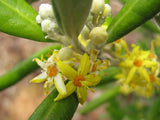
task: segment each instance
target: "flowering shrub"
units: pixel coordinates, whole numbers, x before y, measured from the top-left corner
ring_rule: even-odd
[[[160,85],[159,71],[158,50],[160,38],[158,34],[151,42],[151,46],[146,51],[143,48],[144,43],[132,44],[130,48],[122,37],[147,21],[144,25],[153,33],[160,33],[158,17],[160,16],[157,14],[160,10],[160,1],[151,0],[149,1],[144,0],[138,1],[140,0],[121,1],[126,3],[119,13],[112,19],[111,8],[108,0],[87,0],[76,1],[71,0],[67,1],[63,0],[51,0],[51,4],[47,4],[45,3],[40,5],[38,13],[31,8],[24,0],[19,1],[17,0],[10,1],[8,0],[0,1],[0,7],[4,12],[0,12],[0,16],[2,17],[2,23],[8,24],[8,20],[14,23],[0,27],[1,31],[9,34],[34,40],[44,42],[57,42],[62,46],[56,46],[54,45],[50,47],[52,53],[45,57],[45,54],[49,51],[48,47],[24,61],[8,72],[0,77],[0,89],[2,90],[17,82],[33,70],[38,68],[38,66],[42,68],[41,73],[29,81],[32,83],[44,83],[44,92],[47,96],[46,98],[35,111],[29,119],[32,120],[40,120],[45,119],[49,120],[53,119],[58,120],[71,119],[79,102],[82,106],[84,104],[87,98],[87,90],[94,92],[96,91],[92,87],[104,86],[107,91],[98,98],[94,100],[80,110],[81,114],[87,113],[102,104],[107,100],[111,99],[115,100],[115,96],[118,94],[132,95],[133,92],[135,96],[142,96],[148,98],[156,94]],[[155,19],[157,22],[157,26],[148,20],[156,15]],[[113,111],[108,110],[114,119]],[[152,119],[156,116],[151,115],[147,118]],[[22,29],[25,31],[20,31],[17,29]],[[108,90],[107,85],[111,85]],[[17,8],[14,7],[16,3]],[[11,14],[6,15],[7,12]],[[34,62],[35,62],[39,65],[37,66]]]

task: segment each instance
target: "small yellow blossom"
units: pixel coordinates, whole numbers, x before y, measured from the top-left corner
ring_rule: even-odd
[[[128,52],[128,46],[125,40],[121,39],[119,39],[114,42],[113,43],[115,46],[115,52],[116,56],[119,56],[124,48],[125,52]]]
[[[99,52],[98,51],[93,49],[94,50],[90,50],[90,72],[94,72],[98,75],[99,75],[99,71],[102,70],[107,69],[105,68],[109,67],[110,62],[107,60],[101,60],[97,59],[97,56]]]
[[[123,68],[122,72],[120,74],[116,75],[116,78],[118,78],[122,86],[122,90],[127,93],[133,92],[133,91],[141,95],[148,97],[152,94],[154,90],[154,86],[160,86],[160,78],[157,77],[159,72],[159,64],[156,58],[156,55],[152,52],[154,51],[145,51],[140,49],[139,46],[133,45],[132,44],[133,49],[132,52],[130,52],[124,55],[122,55],[122,60],[119,65],[119,66]]]
[[[43,69],[41,74],[37,76],[30,81],[32,83],[38,83],[45,82],[44,85],[44,90],[45,94],[48,94],[49,92],[52,88],[55,83],[55,87],[57,88],[58,92],[62,94],[66,94],[66,90],[62,75],[61,74],[59,71],[59,69],[56,64],[54,60],[57,52],[58,51],[54,52],[52,56],[49,57],[47,61],[45,60],[43,60],[43,61],[37,58],[33,59],[33,61],[36,61],[39,66]]]
[[[61,100],[61,99],[65,98],[70,95],[75,91],[77,91],[77,96],[80,103],[82,104],[86,101],[87,93],[87,88],[90,89],[89,86],[93,86],[97,85],[100,81],[101,79],[99,75],[98,77],[95,73],[91,73],[87,74],[89,72],[90,66],[90,61],[88,55],[85,53],[82,57],[80,61],[79,66],[77,71],[70,66],[59,60],[58,59],[57,64],[60,70],[65,77],[69,79],[69,81],[66,85],[67,94],[63,95],[65,94],[58,93],[60,94],[55,98],[55,101]]]

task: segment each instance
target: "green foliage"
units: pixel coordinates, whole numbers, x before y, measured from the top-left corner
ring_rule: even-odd
[[[82,1],[76,0],[66,0],[68,1],[62,0],[51,0],[52,2],[53,7],[57,21],[59,25],[59,26],[64,33],[72,38],[74,38],[78,36],[83,27],[88,16],[92,1],[93,0],[80,0]]]
[[[119,0],[126,3],[122,9],[112,21],[112,16],[109,16],[104,24],[107,26],[109,25],[108,30],[108,38],[106,43],[112,42],[122,37],[130,32],[139,26],[146,22],[143,26],[153,32],[160,33],[160,30],[151,22],[147,22],[150,18],[154,17],[160,10],[160,0]],[[51,40],[45,40],[45,33],[43,33],[40,26],[36,22],[36,18],[37,12],[24,0],[0,0],[0,14],[1,18],[0,23],[0,31],[16,36],[42,42],[51,42]],[[105,92],[100,96],[83,107],[80,111],[81,114],[85,114],[95,109],[103,104],[108,103],[107,111],[110,115],[113,120],[119,120],[125,118],[131,120],[137,120],[148,117],[149,120],[157,119],[159,114],[159,108],[160,100],[159,98],[152,103],[154,103],[146,116],[146,112],[149,108],[144,107],[140,109],[137,105],[136,98],[134,101],[128,102],[126,97],[123,99],[119,99],[122,103],[115,97],[120,93],[119,86],[115,87],[107,88]],[[67,0],[69,1],[61,0],[51,0],[57,21],[62,31],[67,35],[73,38],[77,37],[84,25],[90,10],[92,0]],[[51,119],[60,120],[70,120],[76,110],[78,103],[75,93],[63,100],[56,102],[54,100],[58,93],[56,89],[54,89],[39,106],[28,120],[53,120]],[[0,76],[0,91],[18,82],[24,77],[30,73],[38,68],[37,64],[31,60],[36,57],[40,58],[40,54],[46,54],[49,52],[49,48],[54,49],[59,49],[61,46],[54,46],[50,47],[47,47],[40,51],[34,54],[30,57],[17,65],[12,69],[4,75]],[[101,82],[98,84],[97,88],[98,88],[116,80],[114,76],[119,73],[121,69],[116,67],[111,67],[99,73],[102,78]],[[149,49],[148,45],[149,39],[145,39],[148,41],[142,42],[138,42],[142,49]],[[160,48],[156,47],[155,52],[160,56]],[[109,0],[105,0],[105,3],[109,3]],[[156,18],[157,22],[160,19]],[[127,103],[124,106],[123,102]],[[34,0],[27,0],[31,2]],[[145,114],[142,113],[145,112]]]
[[[107,107],[106,112],[109,113],[110,117],[114,120],[118,120],[121,119],[119,120],[123,119],[124,115],[125,115],[124,111],[121,107],[119,102],[114,98],[109,101],[108,102],[109,106]]]
[[[54,102],[54,98],[58,95],[58,93],[56,89],[54,89],[45,99],[34,112],[32,115],[29,119],[30,120],[71,120],[71,117],[72,119],[74,113],[77,108],[78,104],[78,101],[76,97],[76,94],[74,93],[68,97],[60,101]]]
[[[141,25],[148,20],[155,16],[160,10],[160,1],[158,0],[129,0],[123,7],[113,20],[109,26],[109,28],[107,29],[109,36],[108,34],[108,38],[106,42],[107,43],[114,41],[122,37],[130,32],[136,28]]]
[[[120,91],[119,88],[120,90],[119,86],[118,86],[108,89],[97,98],[91,101],[85,106],[81,109],[80,108],[80,112],[79,110],[80,114],[86,114],[91,111],[95,109],[101,105],[105,103],[109,100],[114,97],[118,94],[119,94]]]
[[[109,104],[106,109],[106,112],[109,113],[110,118],[112,118],[112,120],[118,120],[122,119],[121,120],[125,119],[130,120],[137,120],[144,119],[146,120],[148,112],[149,106],[147,105],[148,103],[150,100],[145,101],[144,99],[144,102],[141,98],[141,101],[136,97],[132,95],[127,96],[129,97],[122,96],[116,97],[110,100],[108,103]],[[147,103],[145,106],[144,103],[145,102]],[[119,102],[120,101],[122,102]]]
[[[107,84],[108,83],[112,82],[116,80],[114,77],[115,75],[119,73],[121,69],[117,67],[110,67],[100,72],[100,75],[102,79],[98,85],[96,86],[100,87]]]
[[[33,4],[31,3],[35,2],[39,0],[25,0],[30,4]]]
[[[47,47],[36,53],[31,56],[25,60],[16,65],[16,66],[6,73],[0,76],[0,90],[2,90],[6,88],[11,86],[12,85],[16,83],[26,76],[27,75],[29,74],[38,68],[38,66],[34,61],[33,63],[32,59],[38,57],[36,58],[40,58],[41,54],[48,54],[50,48],[51,49],[60,49],[60,46],[49,46],[51,47]]]
[[[35,19],[36,19],[37,12],[29,5],[27,4],[25,0],[0,0],[0,14],[1,18],[0,23],[0,31],[5,32],[5,33],[19,37],[21,37],[37,41],[45,42],[50,41],[52,40],[47,40],[45,39],[45,35],[42,31],[40,26],[37,24]]]
[[[160,120],[160,106],[159,108],[160,104],[160,97],[156,98],[156,99],[153,103],[148,113],[148,119],[146,120],[156,120],[156,119],[159,120]],[[158,118],[159,119],[157,119],[157,118]]]

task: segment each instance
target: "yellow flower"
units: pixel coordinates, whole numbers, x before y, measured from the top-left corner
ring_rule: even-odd
[[[110,62],[107,60],[101,60],[97,59],[97,56],[99,52],[98,51],[93,49],[93,50],[90,51],[90,72],[94,72],[98,75],[99,75],[99,71],[102,70],[107,69],[105,68],[109,67]]]
[[[133,77],[137,74],[138,74],[143,77],[146,81],[148,81],[149,84],[150,82],[149,76],[149,72],[153,72],[151,71],[149,71],[149,69],[154,67],[154,68],[156,67],[158,63],[157,62],[152,60],[149,58],[150,52],[148,51],[143,51],[139,49],[140,48],[136,46],[132,51],[133,52],[129,54],[124,61],[122,61],[119,65],[124,68],[128,70],[128,75],[125,82],[127,84],[129,84],[133,79],[134,81]]]
[[[115,52],[116,56],[120,56],[121,53],[123,48],[125,51],[126,52],[130,51],[128,50],[128,46],[125,40],[121,39],[119,39],[114,42],[113,43],[115,46]]]
[[[122,56],[122,62],[120,62],[119,66],[123,68],[122,72],[114,77],[118,78],[122,86],[122,91],[125,93],[135,92],[140,95],[148,97],[152,94],[154,90],[154,86],[160,86],[160,78],[157,77],[159,72],[159,64],[156,58],[157,58],[153,51],[148,51],[140,50],[139,46],[133,45],[132,44],[133,49],[132,52],[127,53],[127,54]]]
[[[43,69],[41,74],[37,76],[30,81],[32,83],[38,83],[45,82],[44,85],[44,90],[45,94],[48,94],[49,92],[52,88],[55,83],[55,86],[59,93],[64,94],[62,95],[66,94],[66,89],[63,79],[62,75],[60,74],[57,66],[54,60],[56,55],[54,52],[53,55],[49,57],[47,61],[45,60],[43,61],[37,58],[33,59],[33,61],[36,61],[39,66]]]
[[[101,80],[100,76],[98,76],[94,73],[86,74],[89,72],[90,66],[90,61],[88,55],[85,53],[82,57],[80,61],[79,66],[77,71],[68,65],[59,60],[58,59],[57,64],[60,70],[65,77],[69,79],[69,81],[66,85],[67,94],[64,95],[60,93],[59,94],[55,99],[55,101],[61,100],[61,99],[65,98],[70,95],[75,91],[77,91],[77,96],[80,103],[82,104],[86,101],[87,93],[87,87],[89,90],[89,86],[93,86],[97,85],[100,81]]]

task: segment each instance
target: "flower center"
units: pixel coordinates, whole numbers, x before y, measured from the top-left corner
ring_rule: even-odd
[[[84,77],[80,75],[81,76],[77,76],[74,80],[74,85],[77,86],[81,87],[83,85],[79,82],[82,81],[84,81]]]
[[[97,68],[97,65],[95,63],[92,68],[92,72],[95,72]]]
[[[114,42],[118,43],[122,40],[120,39],[119,39]]]
[[[155,81],[155,79],[154,75],[150,75],[149,78],[150,76],[150,81],[153,82]]]
[[[150,53],[152,54],[149,54],[149,58],[151,58],[151,59],[155,58],[154,54]]]
[[[142,64],[142,60],[139,60],[135,59],[134,61],[134,65],[138,67],[140,67]]]
[[[56,76],[58,69],[54,66],[52,65],[47,68],[47,73],[49,77],[53,77]]]

